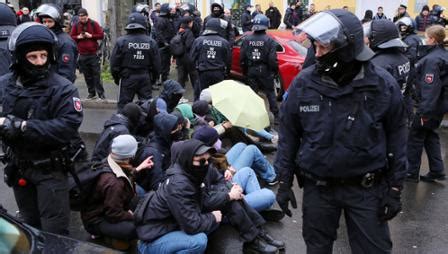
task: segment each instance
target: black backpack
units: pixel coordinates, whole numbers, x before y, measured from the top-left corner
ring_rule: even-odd
[[[103,173],[108,173],[113,171],[102,163],[98,163],[85,162],[76,167],[75,171],[70,173],[68,179],[70,206],[71,210],[75,211],[79,211],[88,204],[89,199],[92,195],[95,190],[96,185],[98,177]]]
[[[170,48],[171,52],[174,57],[179,57],[185,54],[185,47],[183,39],[181,33],[177,33],[170,41]]]

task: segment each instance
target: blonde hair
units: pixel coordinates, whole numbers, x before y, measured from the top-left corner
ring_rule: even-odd
[[[444,27],[440,25],[434,25],[429,27],[428,27],[425,32],[427,37],[432,38],[439,44],[443,44],[444,40],[446,36]]]

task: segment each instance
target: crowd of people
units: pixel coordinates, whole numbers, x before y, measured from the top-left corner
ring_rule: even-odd
[[[268,221],[279,222],[285,215],[292,216],[288,205],[297,206],[292,188],[294,174],[303,190],[303,234],[309,253],[327,253],[331,251],[342,209],[345,213],[353,253],[389,253],[392,247],[387,222],[401,211],[400,197],[404,179],[414,182],[444,180],[445,176],[437,131],[448,105],[445,88],[448,54],[443,47],[445,36],[443,10],[439,5],[424,7],[415,21],[401,4],[393,22],[384,16],[381,6],[375,16],[368,10],[362,21],[343,8],[318,12],[312,3],[306,11],[301,1],[291,4],[282,22],[296,34],[299,41],[305,38],[312,41],[303,69],[290,85],[279,110],[274,91],[274,76],[279,74],[275,42],[265,31],[280,28],[282,15],[273,4],[263,13],[260,6],[245,5],[241,20],[242,32],[253,32],[242,40],[239,62],[247,84],[256,92],[265,93],[274,118],[272,126],[279,129],[279,136],[273,135],[268,128],[254,133],[279,147],[274,165],[269,161],[243,128],[234,126],[214,105],[210,86],[229,78],[233,44],[238,31],[230,14],[220,3],[211,4],[210,13],[203,21],[195,6],[177,1],[175,5],[156,3],[154,10],[143,4],[135,5],[125,25],[126,34],[117,39],[110,58],[110,73],[120,89],[116,113],[107,120],[89,158],[78,130],[83,118],[83,107],[74,83],[77,67],[83,73],[88,90],[88,99],[106,99],[100,75],[101,69],[98,54],[98,42],[104,35],[102,27],[89,17],[86,9],[80,8],[70,24],[70,33],[64,32],[64,15],[59,5],[43,4],[27,19],[29,10],[22,8],[19,17],[9,6],[0,3],[0,31],[8,31],[0,34],[0,99],[2,106],[0,133],[6,158],[5,181],[13,189],[22,220],[31,226],[54,233],[68,235],[70,208],[68,177],[77,179],[76,172],[102,172],[94,177],[94,186],[80,209],[83,225],[93,238],[113,239],[126,249],[133,240],[138,240],[139,253],[202,253],[206,250],[208,238],[222,224],[229,224],[237,230],[244,243],[242,250],[255,253],[274,253],[285,248],[285,243],[272,237],[263,226]],[[420,176],[421,156],[424,147],[429,159],[429,173]],[[188,79],[194,92],[194,103],[182,103]],[[170,67],[174,59],[177,66],[178,81],[170,79]],[[426,32],[424,40],[417,36],[416,29]],[[161,89],[160,96],[152,97],[152,89]],[[279,184],[277,195],[269,188]],[[273,208],[276,200],[282,210]]]

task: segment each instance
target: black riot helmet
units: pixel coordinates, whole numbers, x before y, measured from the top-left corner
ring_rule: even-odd
[[[56,35],[52,31],[42,24],[33,22],[26,22],[16,27],[9,38],[8,47],[12,55],[12,69],[23,78],[24,86],[28,81],[32,82],[47,77],[49,73],[50,64],[56,62],[55,56],[56,52],[56,47],[58,40]],[[48,59],[44,66],[36,66],[30,63],[26,58],[27,53],[38,50],[46,50],[48,54]]]
[[[137,12],[136,12],[129,14],[128,18],[127,27],[126,25],[125,30],[136,30],[141,29],[146,30],[147,26],[147,21],[146,17],[141,14]]]
[[[325,11],[314,15],[300,24],[297,28],[306,33],[312,40],[317,41],[323,45],[334,45],[331,54],[337,54],[338,59],[345,62],[351,62],[355,60],[360,61],[366,61],[373,57],[374,54],[371,49],[364,44],[364,34],[362,25],[358,18],[353,14],[347,11],[340,9],[335,9],[333,10]]]
[[[53,4],[49,3],[51,4],[42,4],[35,12],[35,13],[41,20],[42,22],[42,18],[48,17],[54,20],[56,24],[60,26],[61,27],[63,27],[63,14],[62,9],[60,9],[57,5]]]
[[[161,5],[160,10],[160,14],[158,15],[163,16],[168,16],[170,13],[171,7],[169,3],[165,3]]]
[[[267,30],[269,26],[270,21],[269,20],[265,15],[261,14],[257,14],[254,18],[253,20],[253,24],[252,29],[254,31],[258,31]]]
[[[212,34],[216,34],[220,32],[221,30],[221,22],[222,22],[220,18],[210,18],[205,25],[205,28],[203,33],[201,34],[203,35]]]
[[[365,36],[369,38],[371,48],[374,49],[378,48],[381,49],[398,47],[399,48],[408,47],[400,38],[399,32],[396,26],[391,20],[382,20],[373,20],[369,25],[364,31],[365,32]]]
[[[17,19],[15,14],[11,9],[9,6],[4,3],[0,3],[0,26],[16,26],[17,24]]]
[[[398,28],[399,31],[402,36],[405,36],[414,32],[414,25],[413,20],[409,17],[405,17],[401,18],[397,21],[395,23]]]

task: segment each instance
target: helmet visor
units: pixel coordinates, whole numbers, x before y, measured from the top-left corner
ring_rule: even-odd
[[[35,12],[39,17],[44,16],[48,16],[55,20],[59,20],[61,18],[60,15],[59,11],[53,6],[45,4],[43,5],[41,5]]]
[[[11,52],[12,51],[16,50],[16,47],[17,41],[22,32],[32,26],[45,26],[41,24],[34,22],[25,22],[18,26],[13,30],[8,42],[8,48]]]
[[[404,17],[402,18],[397,21],[396,22],[395,24],[399,26],[401,25],[410,26],[414,23],[413,22],[411,18],[407,17]]]
[[[346,37],[344,33],[343,28],[339,21],[332,15],[326,12],[322,12],[312,16],[308,19],[301,23],[297,28],[306,33],[310,37],[325,46],[329,46],[337,42],[341,42],[346,40]]]

